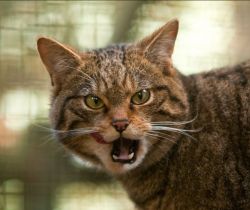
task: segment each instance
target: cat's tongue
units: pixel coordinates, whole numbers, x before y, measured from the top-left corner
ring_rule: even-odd
[[[128,163],[132,163],[135,161],[136,157],[136,152],[138,145],[138,141],[134,140],[131,140],[123,138],[118,138],[120,139],[115,140],[113,144],[113,147],[111,153],[112,160],[115,162]]]

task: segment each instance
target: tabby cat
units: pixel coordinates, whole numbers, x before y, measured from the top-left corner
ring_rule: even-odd
[[[178,21],[174,19],[163,26],[147,37],[136,43],[115,45],[106,48],[87,51],[80,53],[53,40],[43,37],[38,39],[38,49],[40,56],[50,75],[53,86],[50,117],[56,137],[73,153],[94,166],[105,170],[114,176],[120,181],[139,210],[250,210],[250,61],[231,67],[223,68],[208,72],[187,76],[182,75],[178,70],[173,67],[171,59],[178,30]]]

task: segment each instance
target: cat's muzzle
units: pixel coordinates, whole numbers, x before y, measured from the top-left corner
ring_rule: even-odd
[[[112,160],[115,162],[126,163],[127,163],[131,164],[135,162],[136,158],[136,154],[138,149],[139,143],[139,141],[137,140],[125,139],[127,138],[120,137],[120,138],[114,141],[113,143],[113,147],[111,153]]]

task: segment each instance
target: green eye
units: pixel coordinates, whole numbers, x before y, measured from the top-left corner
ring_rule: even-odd
[[[150,91],[145,89],[142,90],[134,94],[131,99],[131,102],[136,105],[140,105],[145,103],[149,100],[150,96]]]
[[[100,109],[104,107],[104,103],[103,102],[99,97],[93,95],[89,95],[85,97],[85,103],[89,108],[94,109]]]

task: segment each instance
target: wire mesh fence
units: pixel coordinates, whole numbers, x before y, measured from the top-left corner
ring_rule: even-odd
[[[132,209],[133,205],[118,183],[105,174],[80,166],[77,160],[72,159],[42,126],[49,127],[47,118],[49,106],[49,97],[50,83],[49,78],[37,55],[36,46],[36,39],[40,36],[47,36],[81,50],[96,47],[103,47],[114,42],[125,42],[142,38],[173,17],[177,17],[180,21],[180,29],[174,54],[174,63],[185,75],[249,59],[250,49],[246,47],[250,42],[250,3],[245,1],[239,2],[225,1],[221,2],[199,1],[88,1],[81,2],[75,1],[0,1],[0,210],[99,210],[123,210]]]

